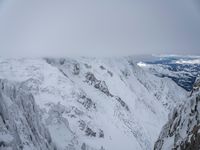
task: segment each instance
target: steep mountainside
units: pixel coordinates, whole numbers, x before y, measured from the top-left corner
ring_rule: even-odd
[[[57,149],[54,145],[48,130],[46,129],[41,121],[41,118],[39,113],[39,109],[36,105],[32,94],[21,88],[19,83],[11,83],[6,80],[0,80],[0,149],[3,150],[12,150],[10,149],[17,150],[40,150],[38,149],[47,150],[55,150]]]
[[[200,114],[199,116],[200,108],[200,93],[199,91],[195,93],[192,94],[194,95],[182,104],[175,108],[173,112],[171,113],[169,117],[169,121],[165,124],[157,141],[154,148],[156,150],[167,150],[171,149],[190,150],[199,150],[200,148]]]
[[[167,78],[160,78],[146,72],[135,64],[133,62],[132,58],[107,58],[103,59],[89,58],[77,58],[73,59],[69,58],[64,59],[0,59],[0,78],[4,78],[9,80],[21,82],[20,87],[30,92],[34,95],[35,101],[41,110],[41,118],[46,127],[49,131],[53,141],[58,149],[64,150],[73,149],[77,150],[81,149],[106,150],[120,150],[124,149],[129,150],[135,149],[140,150],[147,150],[152,149],[155,141],[163,125],[167,119],[167,113],[184,100],[186,96],[186,92],[172,81]]]

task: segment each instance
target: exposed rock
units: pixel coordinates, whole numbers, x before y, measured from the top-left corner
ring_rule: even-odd
[[[106,94],[108,96],[112,96],[110,97],[114,96],[110,93],[106,84],[105,81],[103,81],[96,79],[96,78],[93,73],[89,72],[86,74],[86,82],[91,85],[92,85],[97,89],[98,89],[102,92]]]
[[[74,63],[73,69],[73,73],[74,75],[78,75],[80,72],[80,66],[77,62],[75,65]]]
[[[103,130],[100,129],[99,132],[99,136],[100,138],[104,138],[104,134]]]
[[[60,58],[59,62],[61,66],[62,65],[65,63],[65,59],[64,58]]]
[[[107,72],[112,78],[113,74],[112,72],[108,70]]]
[[[121,105],[123,107],[128,111],[129,111],[129,107],[128,106],[120,97],[116,96],[115,97],[116,99]]]
[[[200,148],[200,117],[199,113],[200,109],[200,94],[196,93],[198,94],[195,95],[183,104],[174,109],[174,111],[170,114],[169,119],[169,121],[165,125],[162,130],[160,135],[155,145],[154,149],[157,150],[179,149],[182,150],[199,150]]]
[[[87,127],[85,131],[86,135],[87,136],[96,137],[96,132],[94,132],[91,128]]]
[[[79,96],[77,101],[83,105],[87,110],[92,109],[90,108],[96,109],[96,107],[95,103],[90,99],[92,98],[89,98],[84,94]]]
[[[111,97],[115,97],[115,98],[121,105],[123,107],[128,111],[129,111],[128,105],[119,97],[117,96],[115,96],[109,92],[108,88],[105,82],[106,81],[102,81],[97,79],[96,78],[93,73],[88,72],[86,75],[86,82],[90,84],[91,85],[92,85],[97,89],[98,89],[102,92],[106,94],[106,95]]]
[[[130,76],[130,72],[127,70],[121,70],[122,73],[126,78]]]
[[[101,65],[100,68],[100,69],[105,70],[106,68],[105,67]]]
[[[81,147],[81,150],[86,150],[86,144],[84,142]]]

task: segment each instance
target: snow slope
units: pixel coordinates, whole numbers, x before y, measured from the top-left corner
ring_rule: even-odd
[[[42,59],[6,59],[0,58],[0,77],[8,80],[20,82],[22,87],[30,92],[34,95],[36,104],[40,107],[41,111],[42,120],[49,131],[53,141],[60,150],[71,149],[81,150],[90,149],[121,150],[123,149],[130,150],[134,149],[139,150],[151,150],[163,124],[166,122],[169,111],[184,100],[186,96],[186,92],[172,81],[167,78],[160,78],[143,70],[134,63],[131,57],[126,58],[73,58],[52,59],[48,58]]]

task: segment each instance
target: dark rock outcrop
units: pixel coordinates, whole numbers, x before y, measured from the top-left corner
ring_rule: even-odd
[[[199,116],[200,110],[200,93],[196,93],[195,95],[183,104],[174,109],[174,111],[170,114],[169,119],[167,123],[163,128],[161,133],[157,141],[156,141],[154,149],[157,150],[162,150],[162,149],[166,150],[170,149],[177,150],[199,150],[200,148],[200,114]]]
[[[109,96],[113,97],[114,96],[110,93],[106,84],[105,81],[98,80],[95,76],[93,76],[95,75],[90,72],[89,71],[86,75],[86,82],[91,85],[92,85],[97,89],[98,89],[102,92],[108,96]]]
[[[129,111],[129,107],[128,106],[120,97],[116,96],[115,96],[109,92],[108,88],[105,82],[105,81],[98,80],[92,73],[88,72],[86,75],[86,79],[85,83],[86,82],[91,85],[92,85],[97,89],[98,89],[102,92],[108,96],[113,97],[114,97],[114,99],[118,101],[121,105],[123,107],[128,111]]]

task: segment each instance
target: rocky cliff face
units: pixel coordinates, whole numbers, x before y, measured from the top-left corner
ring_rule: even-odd
[[[199,150],[200,148],[200,97],[200,92],[198,91],[197,91],[193,93],[193,96],[187,99],[184,104],[182,104],[175,108],[173,112],[170,114],[168,122],[167,122],[163,128],[157,141],[154,148],[156,150],[167,150],[171,149],[186,150]]]
[[[20,88],[21,83],[13,83],[6,80],[0,79],[0,149],[3,150],[40,150],[55,150],[57,149],[52,140],[47,128],[45,128],[41,120],[40,110],[36,104],[33,95],[25,89]]]

